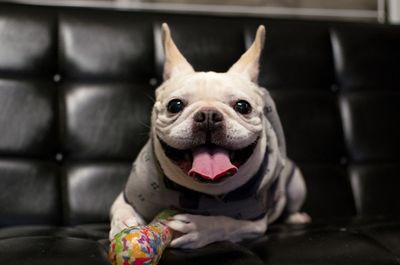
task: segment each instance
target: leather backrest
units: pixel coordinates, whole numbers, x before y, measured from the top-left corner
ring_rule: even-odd
[[[391,56],[397,56],[398,50],[395,45],[391,45],[392,52],[382,51],[386,42],[396,40],[398,28],[366,24],[340,23],[277,19],[168,14],[86,8],[38,7],[1,3],[0,8],[0,30],[0,179],[4,184],[0,188],[0,209],[0,225],[19,223],[51,223],[78,224],[108,221],[108,209],[127,179],[132,161],[148,137],[149,120],[155,86],[161,83],[163,57],[159,29],[161,22],[169,22],[176,44],[196,70],[226,71],[250,45],[258,24],[264,24],[267,29],[266,47],[263,52],[260,69],[260,84],[268,88],[276,101],[287,139],[288,155],[302,168],[309,191],[304,209],[316,218],[376,214],[380,209],[385,213],[400,213],[392,201],[394,192],[384,193],[387,187],[398,183],[395,173],[398,168],[397,139],[398,125],[391,122],[391,117],[397,117],[399,102],[395,84],[386,80],[398,61],[392,59],[388,65],[381,63]],[[357,63],[357,57],[366,55],[355,53],[352,47],[365,44],[366,33],[377,39],[364,51],[379,50],[372,63]],[[372,70],[358,69],[376,63],[383,65]],[[350,39],[353,33],[348,32],[353,25],[356,38]],[[372,201],[367,199],[378,194],[383,196]],[[390,206],[378,208],[376,201]],[[382,174],[387,175],[384,182],[379,181]],[[367,117],[373,118],[373,128]],[[377,83],[372,89],[367,84]],[[364,32],[356,27],[368,29]]]
[[[55,34],[57,26],[56,21],[56,16],[46,10],[38,8],[0,7],[0,183],[0,225],[35,223],[58,223],[62,214],[59,171],[55,158],[58,147],[58,111],[57,88],[52,79],[57,65]]]
[[[397,192],[395,188],[400,184],[398,176],[400,156],[398,151],[400,147],[400,127],[397,121],[400,119],[400,28],[395,26],[371,25],[349,25],[335,28],[332,32],[332,40],[335,57],[335,68],[341,90],[339,98],[345,138],[350,164],[350,176],[358,211],[361,215],[392,214],[399,214],[399,205],[397,201]]]

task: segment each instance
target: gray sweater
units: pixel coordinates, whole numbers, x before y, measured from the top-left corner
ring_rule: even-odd
[[[265,112],[265,122],[267,126],[267,147],[262,165],[257,172],[246,184],[231,192],[218,196],[212,196],[190,190],[171,181],[165,176],[156,160],[151,139],[147,143],[141,151],[133,165],[124,193],[124,197],[146,221],[150,221],[161,211],[167,209],[174,209],[185,213],[205,215],[221,215],[239,219],[254,220],[262,217],[267,213],[271,223],[283,212],[282,202],[285,198],[286,186],[293,174],[295,168],[293,163],[285,157],[285,144],[281,126],[273,101],[267,93]]]

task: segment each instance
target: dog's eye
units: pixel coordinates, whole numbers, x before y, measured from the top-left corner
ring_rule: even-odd
[[[178,113],[182,111],[183,110],[185,106],[182,100],[178,99],[174,99],[168,102],[167,108],[168,112],[173,113]]]
[[[234,110],[241,114],[248,114],[250,113],[252,109],[250,103],[244,100],[240,100],[236,102],[234,106]]]

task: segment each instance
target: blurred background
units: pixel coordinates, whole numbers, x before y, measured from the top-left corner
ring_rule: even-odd
[[[78,6],[82,5],[87,6],[102,6],[106,7],[113,6],[130,9],[171,10],[185,12],[223,13],[228,14],[263,15],[283,17],[296,17],[325,18],[343,20],[353,20],[376,21],[380,23],[400,23],[400,0],[338,0],[332,1],[310,0],[79,0],[0,0],[4,2],[25,2],[43,4],[54,4]]]

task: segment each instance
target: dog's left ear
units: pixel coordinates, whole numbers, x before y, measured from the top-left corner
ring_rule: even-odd
[[[251,46],[240,58],[228,71],[230,73],[240,74],[255,83],[257,83],[259,71],[259,61],[264,44],[265,40],[265,27],[262,25],[260,25],[257,30],[255,39]]]

